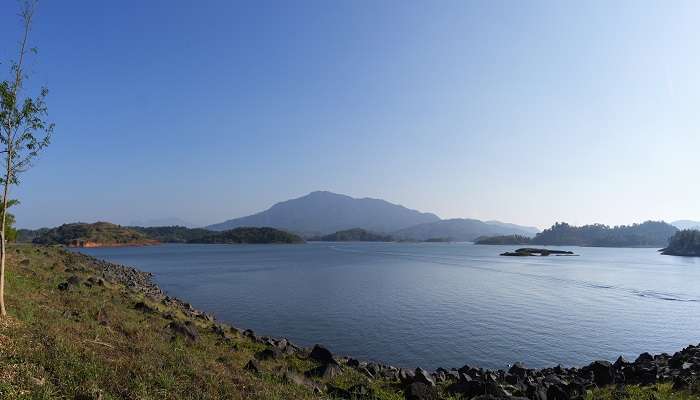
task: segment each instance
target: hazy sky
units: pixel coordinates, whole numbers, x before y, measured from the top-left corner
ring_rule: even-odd
[[[76,221],[110,220],[118,223],[175,216],[201,225],[256,212],[280,201],[316,190],[329,190],[358,197],[377,197],[442,216],[493,219],[544,227],[556,221],[617,224],[653,219],[700,219],[700,3],[696,1],[316,1],[45,1],[41,2],[31,40],[40,53],[31,63],[33,84],[50,86],[50,117],[57,125],[54,141],[13,194],[23,202],[15,211],[20,227],[38,227]],[[0,59],[13,58],[19,27],[15,1],[0,2]]]

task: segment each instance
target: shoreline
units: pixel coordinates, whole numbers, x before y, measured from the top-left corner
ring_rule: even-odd
[[[700,371],[700,345],[691,345],[671,355],[664,353],[654,355],[643,353],[633,361],[627,361],[621,355],[614,363],[604,360],[596,360],[585,366],[564,368],[560,366],[531,369],[518,362],[513,363],[508,370],[490,369],[468,366],[445,368],[441,367],[429,372],[419,367],[415,369],[400,368],[379,362],[360,361],[348,356],[334,356],[325,346],[317,345],[312,349],[296,345],[283,338],[257,335],[253,330],[239,328],[229,324],[219,323],[213,315],[194,308],[190,303],[168,295],[153,281],[153,274],[128,266],[107,261],[75,251],[70,252],[96,268],[104,279],[122,284],[152,301],[179,309],[186,317],[211,324],[211,329],[224,337],[229,333],[244,336],[256,343],[264,345],[274,353],[293,354],[311,354],[322,350],[328,360],[321,375],[332,374],[327,368],[352,368],[371,379],[386,379],[399,382],[407,388],[417,383],[433,388],[436,383],[450,383],[450,392],[467,396],[487,392],[497,397],[510,396],[514,393],[520,393],[531,399],[545,400],[539,394],[551,393],[556,398],[568,399],[580,397],[592,388],[615,384],[652,385],[658,383],[673,383],[673,388],[679,390],[691,387]]]

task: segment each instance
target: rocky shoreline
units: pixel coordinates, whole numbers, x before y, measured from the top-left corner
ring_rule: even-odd
[[[674,390],[697,390],[700,376],[700,346],[689,346],[671,355],[643,353],[632,362],[621,357],[612,363],[608,361],[595,361],[584,367],[531,369],[517,362],[507,370],[489,370],[466,365],[459,368],[439,368],[432,372],[419,368],[412,370],[379,363],[362,361],[347,357],[334,356],[327,348],[317,345],[310,349],[295,345],[286,339],[256,335],[252,330],[245,330],[216,322],[214,316],[195,309],[187,302],[168,296],[153,280],[152,274],[130,267],[101,260],[79,253],[71,253],[86,265],[92,266],[96,275],[83,284],[103,284],[102,280],[113,283],[119,283],[155,302],[178,309],[188,318],[201,321],[224,340],[234,335],[244,336],[257,343],[265,345],[265,349],[258,352],[244,367],[253,372],[260,372],[259,361],[279,358],[295,354],[301,358],[315,360],[320,366],[304,372],[281,370],[280,375],[284,380],[309,387],[316,391],[326,393],[336,398],[353,399],[372,398],[369,388],[359,385],[346,389],[320,384],[313,377],[332,378],[347,368],[353,369],[369,378],[389,381],[401,386],[407,399],[438,399],[437,385],[446,385],[448,392],[462,398],[495,399],[566,400],[584,398],[589,390],[612,385],[654,385],[658,383],[671,383]],[[163,315],[172,321],[167,325],[175,335],[181,335],[191,340],[197,340],[199,334],[194,324],[176,321],[172,316]],[[82,282],[71,277],[58,286],[63,290]],[[135,307],[151,312],[155,312],[146,303],[138,303]]]

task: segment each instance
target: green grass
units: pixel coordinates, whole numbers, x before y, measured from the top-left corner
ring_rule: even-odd
[[[56,286],[74,273],[85,279],[96,275],[89,265],[83,265],[79,258],[58,248],[20,245],[10,247],[7,282],[7,306],[12,318],[0,322],[0,399],[87,398],[124,399],[313,399],[320,396],[306,387],[282,382],[274,376],[273,368],[281,363],[290,368],[311,368],[313,363],[291,355],[284,361],[274,360],[261,362],[264,373],[257,375],[242,368],[263,345],[233,335],[229,343],[210,332],[211,322],[195,321],[201,338],[193,344],[182,338],[173,339],[163,314],[170,311],[177,318],[184,319],[183,313],[154,301],[146,301],[159,312],[143,313],[132,306],[144,297],[117,283],[59,291]],[[20,266],[19,260],[29,259],[29,266]],[[107,323],[101,324],[98,315],[106,316]],[[82,272],[65,272],[66,268],[77,269]]]
[[[666,383],[664,384],[658,384],[654,386],[643,387],[631,385],[619,388],[613,387],[595,390],[587,395],[586,400],[695,400],[700,398],[697,393],[691,393],[687,391],[674,391],[671,384]]]

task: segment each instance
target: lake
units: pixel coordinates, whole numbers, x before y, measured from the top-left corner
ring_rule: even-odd
[[[567,248],[581,257],[501,257],[497,255],[518,246],[483,246],[466,243],[312,243],[301,245],[166,245],[146,247],[79,249],[84,253],[154,273],[156,282],[169,294],[182,299],[234,326],[253,329],[257,334],[285,337],[301,345],[325,344],[335,353],[407,367],[459,367],[465,364],[501,369],[518,360],[531,367],[584,365],[596,359],[614,360],[619,354],[634,359],[641,352],[674,352],[689,344],[700,342],[700,259],[662,256],[655,249]]]

